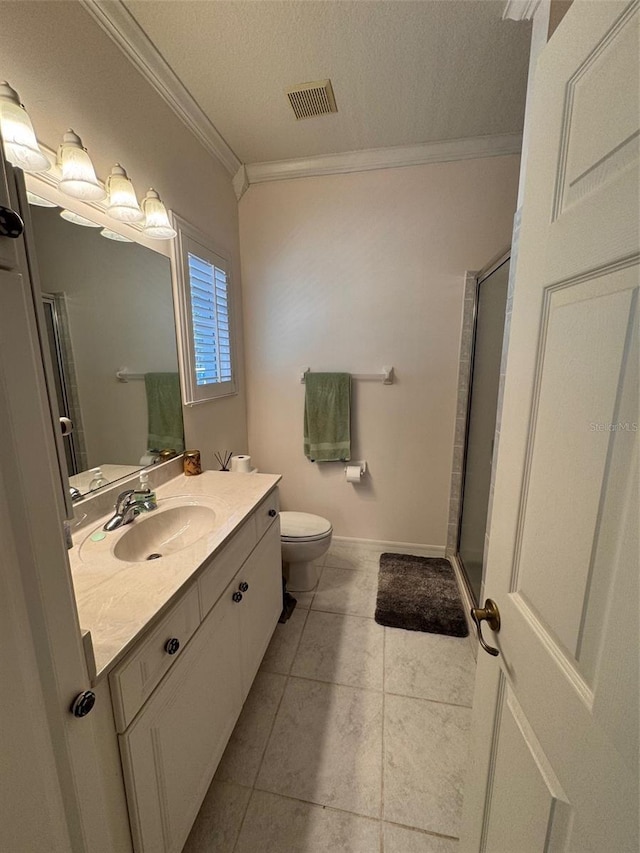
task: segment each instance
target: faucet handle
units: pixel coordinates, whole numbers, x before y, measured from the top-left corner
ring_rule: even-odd
[[[135,489],[129,489],[120,493],[117,498],[115,505],[115,508],[118,512],[123,506],[127,506],[130,502],[130,498],[134,495]]]

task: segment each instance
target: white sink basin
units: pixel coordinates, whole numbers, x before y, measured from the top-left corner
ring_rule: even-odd
[[[161,558],[178,552],[192,545],[202,537],[211,532],[216,520],[216,511],[208,506],[188,504],[174,507],[164,510],[157,510],[138,518],[123,532],[113,548],[113,554],[117,559],[127,562],[139,562]]]

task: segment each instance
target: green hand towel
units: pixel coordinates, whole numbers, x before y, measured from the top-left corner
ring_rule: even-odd
[[[316,373],[306,372],[305,377],[304,448],[305,455],[312,461],[348,461],[350,457],[350,404],[351,376],[347,373]]]
[[[181,396],[180,390],[179,377],[177,373],[146,373],[145,378],[145,386],[147,398],[148,420],[148,442],[147,449],[156,449],[173,448],[180,454],[184,449],[184,439]]]

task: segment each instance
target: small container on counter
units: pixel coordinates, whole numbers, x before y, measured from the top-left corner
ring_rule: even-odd
[[[200,450],[190,450],[183,453],[183,464],[184,474],[187,476],[192,476],[201,474],[202,472]]]
[[[178,456],[178,454],[175,449],[171,448],[165,448],[160,451],[158,455],[160,462],[164,462],[169,460]]]

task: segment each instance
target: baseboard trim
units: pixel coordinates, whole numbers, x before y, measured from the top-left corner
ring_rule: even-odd
[[[383,540],[364,539],[349,537],[332,536],[332,545],[344,545],[357,547],[363,550],[375,551],[380,549],[391,552],[410,554],[414,554],[418,556],[425,556],[444,557],[445,553],[445,545],[433,545]]]

